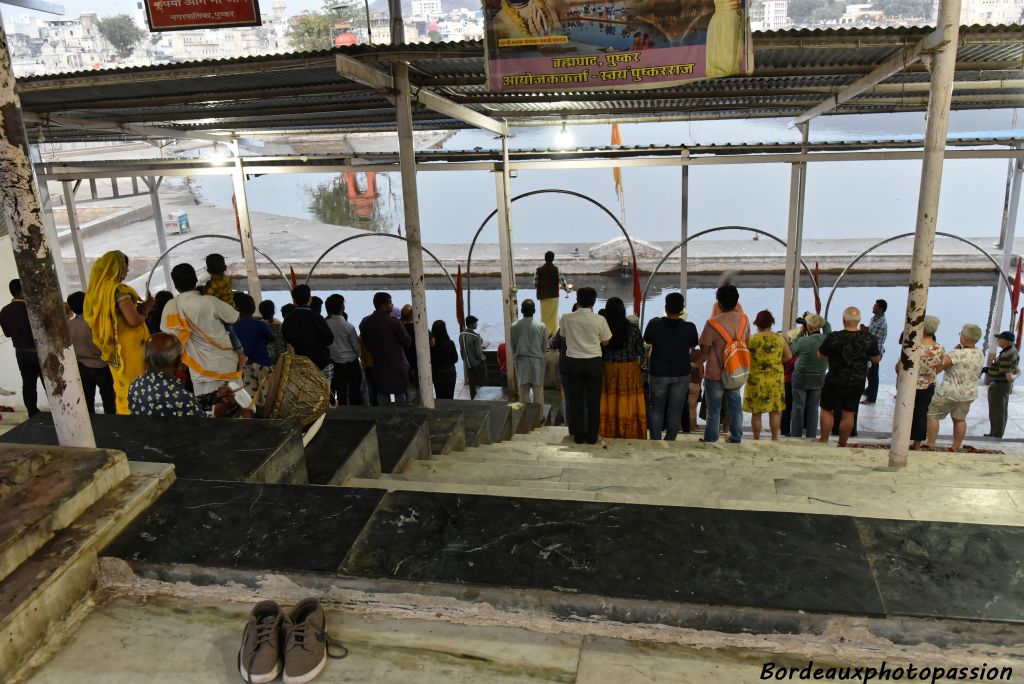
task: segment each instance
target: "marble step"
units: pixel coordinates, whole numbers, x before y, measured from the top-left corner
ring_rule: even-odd
[[[101,449],[57,448],[44,446],[0,445],[0,581],[6,577],[61,530],[71,524],[78,516],[131,474],[128,462],[123,452]]]
[[[466,444],[467,448],[484,446],[492,444],[492,428],[491,424],[492,414],[488,408],[459,408],[463,415]]]
[[[436,455],[464,450],[467,445],[464,414],[461,410],[447,409],[429,409],[410,407],[346,407],[335,408],[330,414],[335,415],[374,419],[381,416],[406,415],[421,417],[426,419],[429,433],[431,453]]]
[[[339,486],[352,477],[375,477],[381,474],[381,469],[376,422],[372,420],[325,420],[315,438],[305,448],[306,467],[310,484]]]
[[[490,443],[502,442],[511,439],[515,431],[515,427],[512,423],[512,410],[508,403],[503,401],[471,400],[441,399],[435,401],[437,407],[457,410],[480,409],[487,408],[490,413],[489,425],[490,429]]]
[[[58,533],[0,583],[0,637],[5,645],[0,650],[0,673],[14,673],[20,664],[37,652],[49,633],[62,621],[73,617],[76,609],[94,585],[98,553],[110,543],[129,523],[159,497],[174,479],[173,467],[166,464],[131,462],[131,475],[85,511],[70,525]]]
[[[979,512],[970,506],[955,508],[949,506],[908,503],[901,500],[871,500],[842,504],[805,496],[781,495],[773,497],[733,498],[715,496],[706,490],[692,491],[660,491],[655,488],[602,487],[562,489],[552,482],[482,481],[461,482],[430,480],[404,480],[389,478],[372,480],[352,479],[346,486],[392,491],[405,491],[572,501],[589,501],[654,506],[665,506],[737,510],[802,513],[821,515],[841,515],[890,520],[912,520],[1022,527],[1024,523],[1020,514],[1010,509]]]
[[[91,417],[97,447],[123,451],[129,460],[173,464],[178,477],[226,481],[303,483],[307,481],[302,441],[298,422],[289,420],[211,420],[207,418],[179,418],[172,421],[162,418],[97,414]],[[51,415],[47,412],[41,412],[31,419],[0,436],[1,443],[57,445],[57,438]]]
[[[373,418],[377,428],[377,441],[381,473],[401,472],[409,461],[430,458],[431,452],[430,433],[428,427],[428,420],[426,416],[397,412],[376,414]],[[326,413],[327,420],[360,421],[367,419],[357,417],[332,409]]]

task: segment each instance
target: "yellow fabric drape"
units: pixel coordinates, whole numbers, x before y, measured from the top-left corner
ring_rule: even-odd
[[[130,295],[135,303],[141,301],[139,295],[129,286],[122,282],[127,274],[127,258],[121,251],[112,251],[105,254],[95,262],[91,270],[88,290],[84,303],[84,317],[92,332],[94,343],[100,352],[102,360],[115,370],[120,368],[122,363],[117,337],[118,333],[117,298],[122,293]]]
[[[92,332],[94,343],[100,351],[102,360],[110,366],[114,381],[117,414],[129,414],[127,395],[131,382],[145,371],[143,347],[148,336],[147,325],[130,326],[119,312],[117,301],[122,295],[129,295],[134,305],[142,300],[134,289],[122,282],[127,274],[127,258],[121,251],[112,251],[103,255],[93,266],[84,304],[83,315]]]

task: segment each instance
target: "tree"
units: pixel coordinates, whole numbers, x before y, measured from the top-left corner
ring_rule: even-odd
[[[790,0],[788,7],[788,15],[796,25],[805,24],[821,23],[837,20],[844,12],[845,0]]]
[[[439,43],[443,41],[443,37],[441,33],[435,30],[432,30],[428,32],[428,37],[431,43]]]
[[[325,0],[321,11],[302,14],[292,19],[288,39],[292,48],[299,51],[313,51],[327,49],[333,47],[335,25],[339,23],[349,23],[361,26],[365,24],[365,12],[358,3],[340,4],[341,0]]]
[[[99,19],[96,26],[103,38],[113,46],[120,58],[124,59],[130,56],[139,42],[146,36],[146,32],[139,28],[128,14],[120,14]]]
[[[918,18],[930,21],[933,17],[933,5],[931,0],[878,0],[875,4],[876,8],[884,11],[887,17],[892,18],[898,17],[905,18]]]

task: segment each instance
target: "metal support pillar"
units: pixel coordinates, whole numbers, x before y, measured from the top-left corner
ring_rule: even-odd
[[[253,239],[245,186],[245,174],[238,144],[236,140],[232,143],[235,159],[235,167],[233,175],[233,187],[236,200],[241,244],[243,257],[245,262],[248,291],[257,304],[262,300],[261,289],[253,245]]]
[[[688,208],[689,202],[688,198],[689,184],[689,166],[683,165],[681,168],[681,207],[680,240],[683,244],[680,250],[680,292],[686,297],[688,286],[688,245],[687,241],[688,235]]]
[[[42,211],[19,99],[16,94],[5,30],[0,16],[0,165],[4,169],[0,182],[0,229],[10,234],[15,261],[25,296],[31,329],[35,341],[44,384],[59,444],[63,446],[96,447],[74,351],[70,339],[54,250],[56,243],[51,242],[41,221]]]
[[[515,396],[518,390],[513,360],[511,356],[511,327],[518,317],[518,300],[512,238],[510,176],[508,162],[508,139],[502,136],[502,153],[503,163],[495,175],[498,225],[499,231],[499,256],[501,281],[504,340],[506,344],[507,374],[509,397]]]
[[[63,196],[68,218],[70,233],[76,257],[76,263],[79,276],[80,290],[87,291],[88,283],[84,260],[84,251],[75,204],[74,191],[71,181],[62,181]]]
[[[961,7],[961,0],[939,0],[936,30],[942,30],[944,41],[935,53],[932,62],[925,144],[917,216],[900,362],[903,370],[898,376],[889,462],[890,467],[906,467],[919,366],[920,342],[928,300],[946,140],[955,71]]]
[[[791,164],[791,182],[788,229],[786,242],[787,250],[785,266],[783,329],[792,329],[799,314],[800,262],[802,251],[803,226],[806,189],[807,165],[804,161]],[[808,141],[809,127],[807,122],[798,124],[805,146]]]
[[[396,108],[403,201],[406,230],[406,241],[414,318],[414,339],[418,368],[418,386],[423,407],[434,408],[434,401],[430,353],[429,322],[428,318],[418,200],[410,85],[408,65],[402,62],[395,62],[391,68],[396,90],[395,104]]]
[[[152,209],[160,254],[164,254],[168,251],[165,227],[163,221],[162,210],[158,192],[159,188],[162,183],[163,177],[149,176],[142,179],[149,191]],[[170,255],[166,255],[162,262],[162,267],[166,290],[174,292],[170,273],[172,266]]]
[[[1000,267],[1003,273],[1010,273],[1020,198],[1022,177],[1024,177],[1024,162],[1018,159],[1010,159],[1009,164],[999,240],[996,247],[1002,250]],[[993,287],[989,318],[985,338],[985,350],[995,349],[994,336],[1002,330],[1003,311],[1008,285],[1001,273],[997,273]],[[1015,312],[1011,312],[1009,328],[1013,327]]]

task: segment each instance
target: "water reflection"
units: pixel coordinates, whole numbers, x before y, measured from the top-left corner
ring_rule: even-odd
[[[345,171],[330,181],[307,190],[309,198],[308,210],[321,222],[335,225],[359,228],[372,232],[382,233],[395,231],[394,217],[397,213],[397,198],[390,174],[385,173]]]

